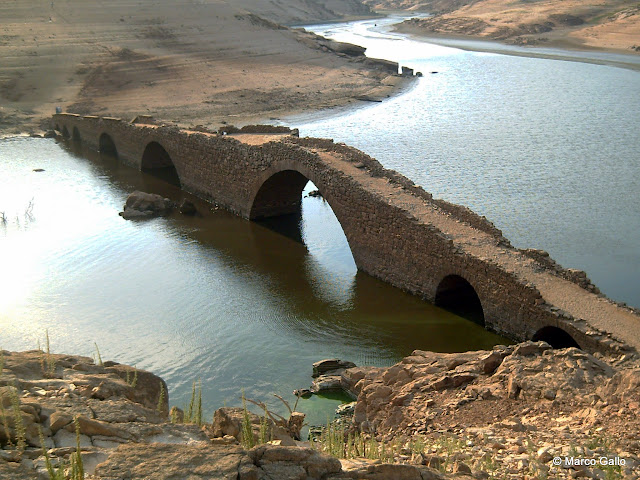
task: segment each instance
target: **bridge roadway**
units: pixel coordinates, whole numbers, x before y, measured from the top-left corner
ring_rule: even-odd
[[[324,139],[297,138],[296,132],[283,127],[257,126],[219,132],[180,129],[174,126],[157,125],[145,117],[134,123],[115,119],[59,114],[53,117],[53,124],[62,136],[96,149],[114,154],[126,164],[153,173],[154,169],[175,169],[182,188],[252,220],[292,213],[300,209],[302,190],[309,179],[315,184],[332,208],[343,229],[358,269],[444,307],[467,316],[515,340],[543,339],[557,346],[575,345],[589,351],[626,352],[640,349],[640,316],[637,311],[619,305],[600,294],[582,272],[562,268],[541,251],[515,249],[491,223],[464,207],[438,200],[396,172],[385,169],[376,160],[353,148]]]

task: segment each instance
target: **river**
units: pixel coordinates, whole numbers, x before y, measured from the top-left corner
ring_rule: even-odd
[[[298,126],[302,135],[331,138],[359,148],[380,161],[386,167],[399,171],[437,197],[467,206],[491,220],[516,247],[545,249],[563,266],[585,270],[596,285],[609,296],[640,308],[640,134],[640,56],[511,46],[488,42],[438,39],[444,46],[389,31],[402,17],[306,27],[318,34],[367,47],[367,56],[393,60],[423,73],[409,92],[377,104],[366,102],[339,113],[321,112],[310,121],[308,115],[289,118],[284,122]]]
[[[221,405],[238,405],[242,389],[249,398],[269,400],[274,392],[293,402],[292,389],[309,386],[312,361],[335,356],[364,365],[389,365],[416,348],[449,351],[485,348],[504,341],[474,324],[358,272],[341,228],[327,203],[320,198],[304,197],[302,217],[265,223],[250,223],[198,200],[165,183],[107,158],[54,140],[15,138],[0,140],[0,211],[5,213],[0,225],[0,347],[12,350],[35,349],[49,331],[52,351],[100,356],[153,371],[168,381],[172,405],[185,405],[194,380],[201,379],[207,417]],[[638,72],[606,66],[470,52],[407,40],[403,45],[404,64],[439,73],[425,75],[410,90],[383,103],[333,111],[293,122],[306,135],[328,136],[355,145],[444,198],[469,205],[495,222],[515,244],[547,249],[566,266],[582,268],[613,297],[639,304],[638,199],[638,118]],[[197,217],[172,216],[140,222],[124,221],[118,214],[129,192],[138,189],[157,192],[176,200],[192,197],[202,215]],[[393,59],[399,50],[396,35],[378,31],[371,21],[315,27],[332,35],[354,35],[364,43],[376,40],[388,53],[369,47],[373,53]],[[338,401],[315,397],[299,402],[312,424],[325,421]],[[555,101],[544,96],[549,88],[556,93]],[[553,82],[546,61],[554,66]]]

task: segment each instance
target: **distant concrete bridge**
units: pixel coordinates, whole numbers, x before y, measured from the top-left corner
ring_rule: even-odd
[[[226,132],[194,131],[154,124],[148,117],[129,122],[111,118],[58,114],[53,117],[53,125],[62,136],[85,144],[90,148],[115,155],[124,163],[138,169],[172,172],[182,188],[250,220],[294,213],[300,211],[302,190],[309,180],[316,185],[333,210],[343,229],[358,269],[389,283],[477,321],[515,340],[543,339],[555,346],[577,346],[590,351],[624,351],[640,349],[640,314],[602,297],[582,272],[563,269],[541,251],[515,249],[491,223],[464,207],[437,200],[405,177],[384,168],[374,159],[351,147],[324,139],[300,138],[287,128],[266,126],[231,129]]]

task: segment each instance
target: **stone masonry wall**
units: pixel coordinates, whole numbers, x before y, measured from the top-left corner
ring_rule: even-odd
[[[186,131],[170,125],[134,124],[115,119],[60,114],[53,117],[53,126],[60,131],[65,127],[69,133],[78,128],[82,142],[97,150],[100,136],[106,133],[114,141],[120,160],[139,170],[145,147],[151,142],[157,142],[165,149],[174,163],[184,189],[246,218],[264,215],[284,213],[283,206],[299,202],[303,182],[277,186],[277,178],[295,181],[295,175],[272,176],[287,170],[298,172],[316,185],[332,208],[344,231],[357,266],[366,273],[433,302],[440,282],[448,275],[460,275],[473,286],[482,304],[487,327],[518,340],[529,340],[543,326],[555,326],[567,331],[584,348],[591,351],[612,348],[596,336],[587,334],[592,328],[546,304],[533,285],[525,283],[496,265],[462,252],[447,235],[434,227],[420,222],[379,195],[364,188],[337,162],[324,161],[321,153],[336,155],[373,177],[381,178],[440,208],[448,214],[494,237],[497,244],[508,245],[501,232],[485,219],[463,207],[431,199],[431,195],[398,173],[384,169],[376,160],[351,147],[320,139],[297,139],[294,134],[264,144],[252,145],[225,134]],[[271,178],[268,191],[260,189]],[[252,127],[251,132],[258,133],[259,127]]]

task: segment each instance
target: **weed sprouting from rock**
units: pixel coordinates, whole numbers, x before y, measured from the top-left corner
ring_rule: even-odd
[[[96,342],[94,342],[94,344],[96,351],[96,362],[99,366],[103,366],[103,360],[102,360],[99,348]]]
[[[10,397],[13,415],[15,436],[16,440],[16,448],[19,453],[23,453],[26,448],[26,430],[22,415],[20,399],[18,393],[18,391],[15,387],[10,389]]]
[[[245,395],[243,390],[242,394],[243,414],[240,431],[240,441],[244,448],[249,449],[255,446],[255,440],[253,434],[252,424],[250,414],[247,407],[247,403]]]
[[[134,371],[132,375],[128,369],[126,372],[126,383],[133,388],[137,387],[138,375],[137,369],[134,365]]]

